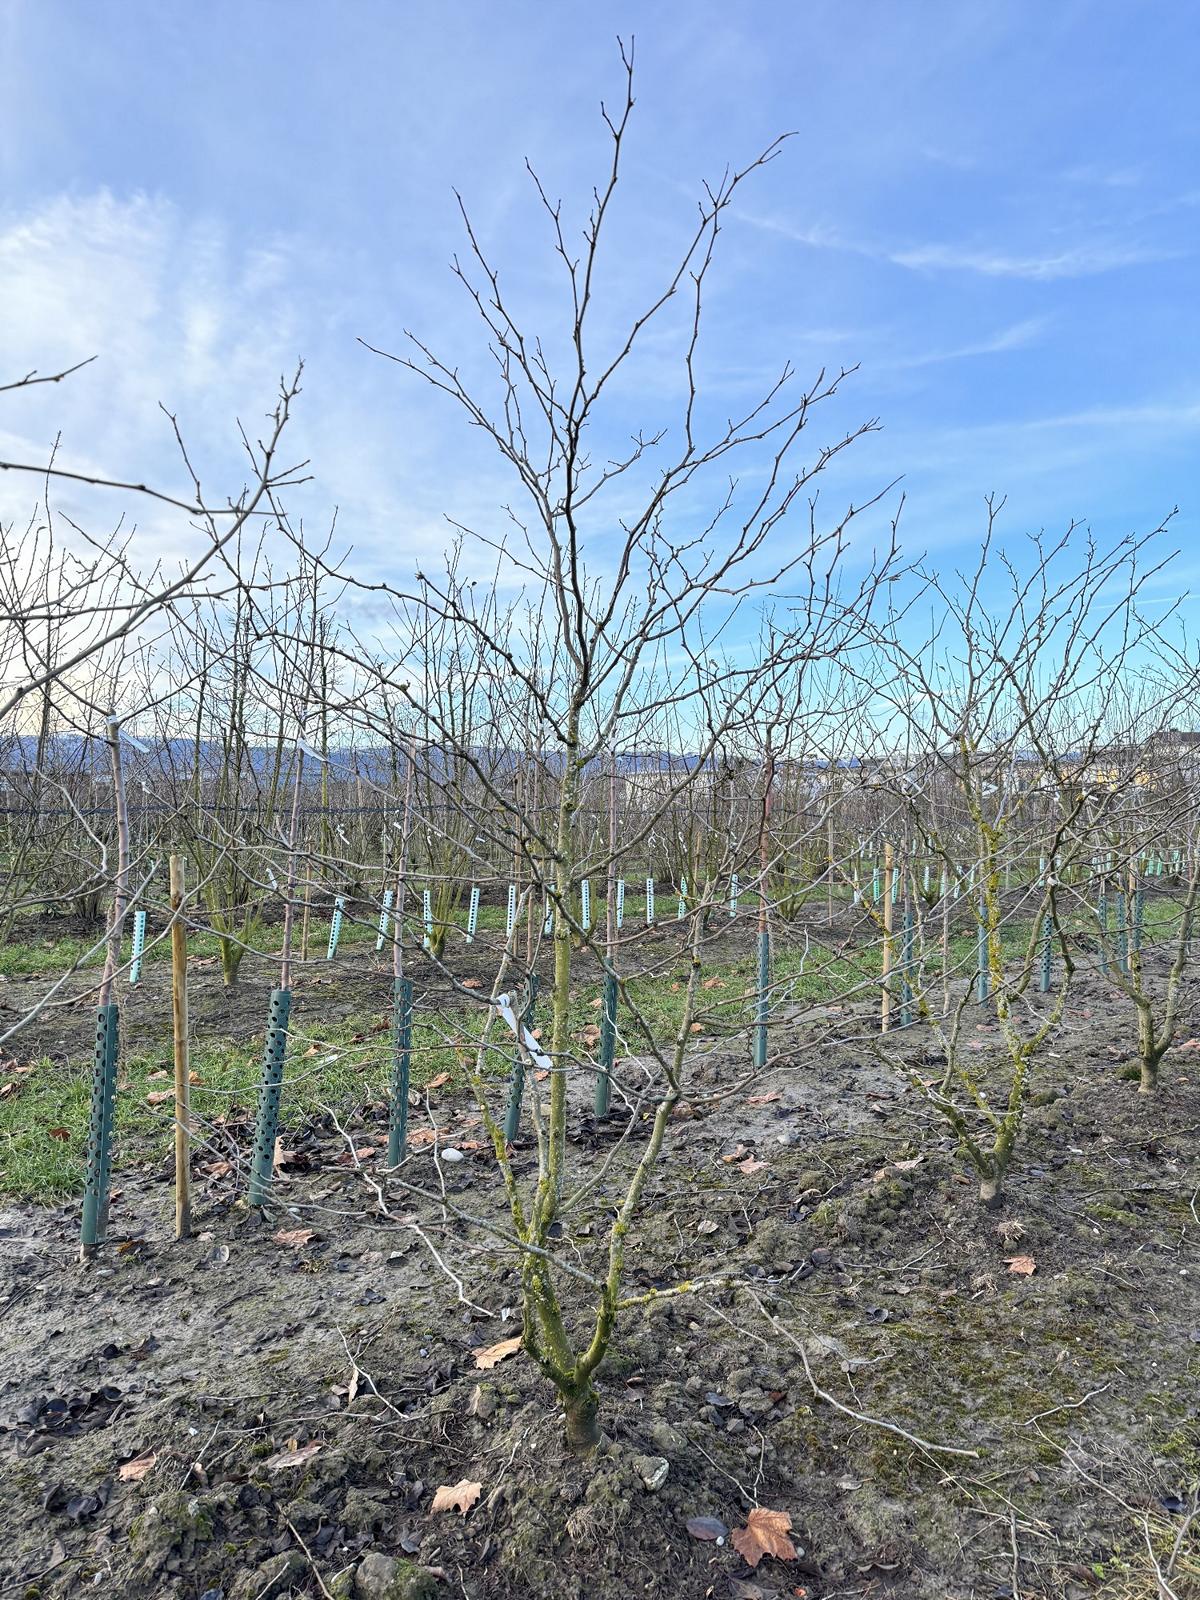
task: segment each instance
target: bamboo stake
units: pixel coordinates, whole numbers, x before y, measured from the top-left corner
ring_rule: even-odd
[[[185,892],[185,862],[181,856],[171,855],[169,863],[170,879],[173,1029],[174,1033],[175,1113],[176,1239],[189,1238],[191,1230],[191,1203],[189,1153],[191,1133],[187,981],[186,977],[187,937],[182,914]]]

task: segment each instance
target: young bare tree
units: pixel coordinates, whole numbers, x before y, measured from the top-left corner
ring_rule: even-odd
[[[917,922],[915,953],[903,974],[922,1016],[932,1023],[947,1064],[940,1086],[911,1078],[951,1126],[979,1178],[981,1202],[1000,1205],[1026,1107],[1033,1064],[1062,1019],[1076,960],[1064,924],[1064,883],[1089,851],[1088,776],[1120,734],[1120,686],[1140,638],[1134,600],[1156,567],[1140,559],[1153,535],[1100,548],[1076,526],[1051,543],[1035,537],[1021,556],[1009,558],[996,542],[996,522],[1003,503],[991,501],[978,564],[956,584],[935,572],[926,575],[942,616],[937,632],[917,651],[894,639],[886,654],[886,695],[900,728],[894,785],[912,821],[907,839],[918,838],[939,858],[947,917],[953,886],[963,890],[973,952],[953,982],[947,922]],[[982,1058],[971,1049],[966,1020],[983,1004],[998,1022],[1002,1062]],[[1052,950],[1058,971],[1048,999],[1037,993]],[[1012,862],[1037,866],[1012,892]]]
[[[692,764],[665,768],[639,825],[619,842],[623,862],[648,851],[687,793],[805,665],[854,648],[879,586],[893,570],[893,548],[844,581],[847,527],[865,507],[852,505],[824,527],[818,521],[812,480],[872,425],[854,428],[801,463],[797,456],[813,411],[838,391],[847,373],[822,373],[800,390],[789,366],[740,414],[714,426],[701,394],[703,301],[721,231],[743,186],[782,150],[782,140],[703,191],[695,224],[661,287],[615,337],[604,321],[606,250],[633,103],[633,57],[623,50],[624,96],[615,115],[604,109],[610,159],[577,242],[561,206],[532,178],[562,276],[564,321],[544,334],[523,328],[464,206],[468,257],[453,268],[479,318],[494,365],[495,388],[471,387],[460,368],[417,337],[394,359],[454,404],[494,445],[518,487],[507,540],[462,528],[463,555],[444,579],[424,574],[419,602],[471,637],[495,691],[488,740],[524,736],[540,754],[545,786],[536,808],[520,785],[498,782],[446,718],[400,674],[382,669],[432,724],[430,735],[476,769],[494,839],[516,840],[525,857],[527,892],[549,902],[553,950],[548,1022],[543,1031],[548,1091],[527,1078],[539,1161],[532,1190],[522,1188],[486,1091],[486,1034],[475,1083],[506,1189],[521,1263],[525,1349],[560,1394],[571,1446],[588,1450],[600,1439],[595,1379],[620,1313],[627,1237],[683,1089],[701,997],[704,923],[724,891],[711,872],[689,889],[690,910],[678,931],[689,974],[678,1026],[665,1040],[639,1008],[617,947],[596,952],[618,984],[644,1078],[629,1107],[624,1187],[592,1285],[596,1307],[576,1323],[562,1294],[579,1276],[560,1252],[561,1219],[580,1199],[569,1178],[568,1111],[573,1091],[590,1091],[596,1068],[571,1034],[572,978],[581,949],[597,945],[577,911],[580,878],[606,882],[620,870],[606,836],[578,828],[590,776],[618,753],[662,749],[667,726],[688,729]],[[623,399],[648,333],[683,303],[687,314],[677,323],[681,395],[674,422],[639,428]],[[492,563],[497,550],[532,604],[526,627],[482,613],[470,587],[472,560]],[[527,979],[511,941],[489,1012],[489,1025],[522,1016]],[[769,656],[726,650],[762,599],[784,592],[788,599],[768,634]],[[535,1064],[518,1024],[518,1048]]]

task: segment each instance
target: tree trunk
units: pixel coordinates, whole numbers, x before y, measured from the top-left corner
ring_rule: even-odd
[[[223,935],[219,937],[221,967],[224,987],[233,987],[236,983],[243,953],[242,948],[235,939]]]
[[[581,1455],[588,1454],[599,1444],[601,1437],[599,1421],[599,1397],[590,1380],[586,1380],[578,1391],[564,1394],[562,1398],[564,1413],[567,1444],[572,1453]]]
[[[1138,1006],[1140,1077],[1139,1092],[1149,1094],[1157,1090],[1158,1068],[1162,1052],[1155,1049],[1155,1043],[1153,1018],[1148,1004],[1139,1001]]]
[[[1003,1204],[1003,1196],[1001,1186],[1001,1179],[997,1177],[981,1178],[979,1190],[980,1203],[989,1210],[996,1210]]]

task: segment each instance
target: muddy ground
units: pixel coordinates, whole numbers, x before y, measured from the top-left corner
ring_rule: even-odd
[[[519,1332],[515,1263],[498,1237],[464,1218],[504,1226],[504,1205],[469,1102],[444,1090],[429,1099],[440,1141],[417,1148],[404,1172],[447,1203],[421,1206],[382,1178],[383,1107],[370,1104],[296,1130],[268,1218],[241,1208],[236,1169],[199,1160],[194,1239],[176,1244],[168,1157],[119,1173],[110,1242],[93,1265],[77,1265],[78,1205],[50,1211],[9,1203],[0,1215],[0,1592],[47,1600],[96,1590],[137,1600],[266,1600],[291,1595],[621,1600],[632,1595],[1009,1600],[1200,1595],[1189,1516],[1200,1475],[1200,1218],[1197,1213],[1200,1064],[1190,1043],[1168,1056],[1157,1098],[1124,1079],[1134,1025],[1096,979],[1081,980],[1067,1024],[1041,1060],[1005,1207],[983,1211],[967,1166],[900,1064],[934,1073],[928,1032],[917,1029],[880,1056],[868,1043],[835,1046],[810,1023],[780,1028],[781,1063],[752,1089],[713,1099],[745,1066],[716,1047],[701,1061],[629,1244],[628,1294],[694,1286],[628,1310],[601,1378],[606,1446],[588,1461],[569,1458],[546,1384],[522,1354],[481,1368],[478,1353]],[[627,1159],[579,1101],[572,1113],[574,1171],[597,1182],[563,1220],[562,1262],[593,1273]],[[788,1514],[794,1556],[749,1566],[731,1539],[753,1506]],[[192,1012],[252,1039],[261,1026],[261,994],[230,1015],[214,978]],[[66,1056],[91,1041],[84,1009],[52,1018]],[[465,1482],[481,1486],[469,1511],[432,1511],[435,1490]],[[582,1330],[593,1298],[584,1282],[563,1277],[564,1297]],[[991,1025],[975,1028],[981,1070],[998,1053]],[[361,1004],[339,981],[320,1002]],[[144,1025],[161,972],[150,968]]]

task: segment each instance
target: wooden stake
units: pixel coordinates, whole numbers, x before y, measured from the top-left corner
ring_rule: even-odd
[[[189,1152],[191,1133],[187,978],[186,974],[187,938],[182,912],[185,895],[185,862],[181,856],[172,855],[169,862],[170,880],[173,1030],[174,1034],[175,1110],[176,1238],[181,1239],[191,1236],[191,1205]]]

